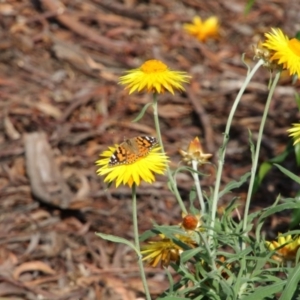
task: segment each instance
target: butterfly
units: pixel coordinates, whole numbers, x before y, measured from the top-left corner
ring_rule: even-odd
[[[120,144],[114,152],[109,161],[108,166],[113,166],[127,164],[131,164],[138,160],[139,158],[147,156],[152,148],[159,144],[155,137],[147,136],[140,136],[129,139],[125,140],[124,142]]]

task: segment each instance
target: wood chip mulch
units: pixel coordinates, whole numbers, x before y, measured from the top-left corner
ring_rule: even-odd
[[[186,148],[191,139],[199,135],[206,151],[213,153],[215,162],[231,105],[248,71],[240,58],[246,52],[246,62],[253,66],[251,46],[257,43],[271,27],[280,27],[291,36],[300,30],[299,17],[300,5],[298,0],[256,0],[248,15],[244,14],[244,4],[240,1],[159,0],[141,1],[134,0],[118,1],[92,0],[80,1],[62,0],[5,0],[0,3],[0,155],[0,298],[19,300],[48,299],[52,300],[97,299],[120,300],[145,299],[134,253],[126,246],[107,242],[95,236],[95,232],[113,234],[132,240],[131,199],[129,187],[108,188],[97,175],[95,163],[100,152],[110,145],[123,141],[124,137],[155,134],[152,115],[150,108],[139,123],[131,123],[151,97],[145,93],[129,95],[118,83],[118,78],[126,70],[139,67],[145,60],[155,58],[163,61],[174,70],[183,70],[192,75],[192,82],[182,94],[159,96],[159,110],[165,147],[174,167],[180,164],[179,148]],[[233,123],[223,175],[223,184],[238,178],[251,168],[251,156],[248,143],[248,128],[252,131],[255,141],[267,94],[268,72],[262,69],[255,76],[244,95]],[[285,130],[300,119],[294,96],[300,86],[299,81],[293,86],[289,77],[284,76],[276,90],[265,131],[261,154],[261,162],[280,154],[285,148],[289,139]],[[174,197],[167,188],[165,177],[160,176],[153,185],[142,184],[138,191],[139,226],[142,232],[152,227],[152,219],[159,224],[177,224],[180,219],[180,210]],[[258,209],[273,202],[280,192],[284,197],[296,195],[297,187],[274,169],[254,198],[252,210]],[[220,20],[221,32],[219,39],[201,43],[181,30],[183,23],[191,21],[195,14],[205,18],[215,14]],[[146,268],[150,290],[154,299],[169,286],[164,270]],[[178,178],[179,189],[188,206],[189,192],[192,185],[191,175],[181,174]],[[214,181],[214,168],[207,168],[211,175],[202,179],[202,189],[209,194],[209,187]],[[277,234],[276,228],[289,220],[287,215],[283,215],[270,221],[270,230]],[[298,172],[292,157],[285,162],[285,167]],[[237,193],[242,206],[247,189],[242,187]],[[225,205],[234,195],[228,195],[219,204]]]

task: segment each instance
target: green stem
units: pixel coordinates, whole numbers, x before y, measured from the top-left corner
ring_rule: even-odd
[[[247,225],[247,219],[251,200],[256,173],[258,162],[260,151],[261,142],[262,140],[264,127],[266,122],[269,109],[272,98],[277,84],[280,77],[281,72],[277,72],[273,82],[270,89],[262,118],[260,125],[257,141],[256,146],[254,158],[252,164],[251,172],[251,176],[248,189],[247,197],[244,211],[243,224],[243,231],[245,236],[248,234],[244,231],[246,231]],[[245,247],[245,243],[243,241],[242,245],[242,249],[246,248]]]
[[[213,257],[212,253],[211,248],[206,239],[206,235],[205,237],[200,231],[198,233],[202,241],[210,259],[210,263],[211,265],[213,270],[216,271],[217,269],[216,263],[214,258]]]
[[[212,238],[216,215],[219,191],[220,187],[222,171],[223,171],[224,160],[226,151],[226,147],[229,139],[229,135],[232,121],[234,115],[239,102],[245,90],[251,79],[256,72],[259,68],[264,62],[263,60],[259,60],[250,73],[248,73],[242,86],[234,102],[229,115],[227,122],[222,145],[220,149],[218,162],[218,166],[217,171],[213,197],[211,208],[211,220],[210,227],[208,233],[208,239]]]
[[[201,210],[202,214],[205,214],[206,208],[205,210],[205,205],[203,197],[202,191],[198,174],[198,170],[197,165],[198,167],[198,162],[194,160],[192,160],[192,167],[195,172],[192,172],[192,175],[194,180],[197,193],[200,205],[200,212]]]
[[[163,152],[165,153],[161,135],[160,125],[159,123],[158,110],[157,95],[155,92],[153,95],[153,107],[154,121],[157,135],[158,141]],[[177,185],[175,180],[168,165],[168,163],[166,168],[167,170],[167,175],[171,185],[172,191],[173,191],[178,202],[182,211],[185,213],[187,213],[187,211],[185,207],[181,197],[177,188]]]
[[[139,235],[138,228],[137,207],[136,191],[136,187],[135,184],[133,184],[132,189],[132,208],[133,224],[134,236],[135,246],[138,252],[138,263],[142,281],[144,287],[145,295],[147,300],[151,300],[151,298],[149,290],[147,283],[146,277],[143,264],[142,257],[140,249]]]

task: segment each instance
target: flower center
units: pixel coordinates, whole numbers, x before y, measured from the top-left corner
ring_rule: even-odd
[[[140,69],[145,73],[153,73],[166,71],[168,68],[165,64],[158,60],[148,60],[142,65]]]
[[[295,54],[300,57],[300,41],[298,39],[294,38],[292,39],[288,42],[289,49],[290,48],[294,53]]]

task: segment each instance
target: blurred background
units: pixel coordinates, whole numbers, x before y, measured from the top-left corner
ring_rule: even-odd
[[[67,0],[1,0],[0,5],[0,230],[0,299],[73,299],[104,299],[121,300],[144,299],[135,254],[123,245],[108,243],[95,236],[96,231],[132,239],[131,202],[131,191],[128,187],[108,188],[101,177],[97,176],[95,163],[100,153],[109,146],[138,135],[155,135],[151,108],[137,124],[131,122],[151,99],[151,95],[144,93],[129,94],[118,83],[118,78],[127,70],[139,67],[146,59],[160,59],[173,70],[186,71],[192,76],[191,83],[185,86],[187,92],[159,95],[159,111],[165,148],[171,159],[171,168],[179,167],[181,159],[177,149],[185,149],[195,136],[200,137],[205,151],[213,154],[215,164],[230,108],[248,71],[241,58],[244,52],[247,64],[253,67],[253,48],[271,27],[279,27],[292,38],[300,29],[299,17],[300,5],[299,0],[256,0],[249,12],[245,15],[246,1],[158,0],[141,1]],[[251,155],[248,142],[250,129],[255,142],[268,91],[269,71],[262,68],[255,76],[245,92],[234,119],[225,164],[222,184],[237,180],[251,168]],[[261,151],[261,163],[282,153],[290,140],[286,132],[292,123],[300,121],[294,93],[299,93],[299,81],[292,85],[292,78],[283,73],[272,102]],[[178,224],[182,216],[174,196],[168,190],[165,177],[159,176],[154,185],[142,184],[138,189],[139,224],[141,232],[151,228],[152,221],[161,224]],[[295,196],[299,188],[278,171],[271,170],[253,198],[252,212],[272,203],[280,192],[283,197]],[[220,28],[219,37],[200,41],[183,30],[183,24],[192,22],[193,16],[199,16],[204,20],[215,15],[219,20]],[[146,268],[153,299],[169,286],[163,270]],[[190,174],[178,175],[178,188],[188,207],[190,190],[193,185]],[[268,234],[277,236],[277,231],[289,221],[289,215],[281,215],[269,221]],[[214,183],[215,165],[209,165],[202,171],[207,174],[201,181],[204,192],[210,193],[209,187]],[[242,187],[235,192],[242,209],[247,189]],[[294,157],[290,156],[284,162],[285,167],[297,173]],[[220,211],[234,195],[220,199]]]

